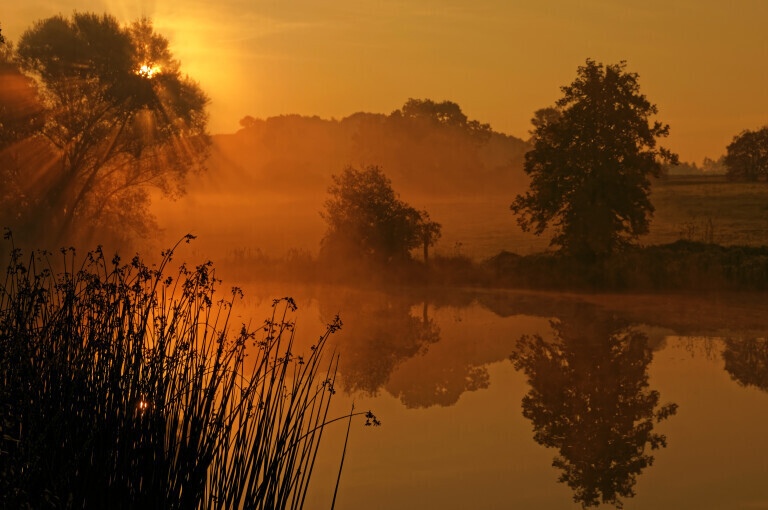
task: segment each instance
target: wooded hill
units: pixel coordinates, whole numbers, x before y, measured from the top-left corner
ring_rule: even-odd
[[[235,133],[214,136],[208,166],[208,179],[213,183],[235,179],[240,185],[249,184],[271,189],[280,188],[285,192],[324,191],[330,183],[330,175],[339,173],[347,166],[360,167],[377,164],[392,181],[395,190],[409,194],[435,194],[446,195],[496,192],[509,193],[526,187],[528,180],[522,170],[525,152],[529,149],[528,143],[518,138],[493,131],[489,125],[468,120],[454,103],[410,100],[403,108],[390,114],[356,113],[340,120],[296,115],[288,115],[263,119],[245,117],[241,122],[242,128]]]

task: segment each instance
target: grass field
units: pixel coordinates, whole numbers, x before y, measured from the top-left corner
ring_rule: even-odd
[[[730,182],[723,176],[676,176],[654,182],[651,199],[656,209],[649,234],[640,238],[640,243],[645,245],[669,243],[679,239],[716,243],[726,245],[768,245],[768,182],[748,183]],[[463,201],[436,201],[424,204],[435,220],[443,223],[443,236],[436,250],[446,255],[459,252],[474,258],[484,258],[494,255],[503,249],[522,254],[534,253],[547,249],[549,236],[538,237],[522,232],[509,209],[513,197],[498,195]]]
[[[694,176],[679,176],[660,181],[653,189],[651,199],[657,210],[650,234],[642,241],[646,244],[659,244],[673,241],[682,237],[690,240],[709,242],[725,245],[768,245],[768,182],[747,183],[730,182],[723,176],[698,177]]]
[[[166,245],[189,231],[197,235],[200,254],[218,260],[229,257],[235,249],[247,252],[259,250],[273,256],[283,255],[293,248],[316,253],[323,235],[324,223],[319,214],[326,196],[319,192],[310,196],[290,193],[283,190],[262,189],[257,192],[234,192],[226,190],[195,190],[179,201],[162,205],[156,212],[167,239],[159,239]],[[668,243],[681,238],[729,245],[736,244],[759,245],[768,244],[768,182],[744,183],[730,182],[721,176],[677,176],[654,182],[651,199],[656,209],[649,234],[639,240],[644,245]],[[435,248],[435,253],[446,255],[463,254],[478,260],[488,258],[503,250],[526,254],[545,251],[550,241],[546,235],[539,237],[522,232],[509,208],[515,193],[501,193],[491,195],[443,198],[403,196],[405,200],[415,207],[428,210],[432,218],[443,225],[442,237]]]

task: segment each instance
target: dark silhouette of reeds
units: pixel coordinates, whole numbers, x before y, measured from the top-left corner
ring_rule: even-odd
[[[174,276],[167,275],[175,248],[165,252],[159,265],[147,266],[137,257],[124,265],[117,256],[110,262],[99,248],[76,268],[74,254],[62,250],[65,269],[57,274],[43,254],[33,255],[26,264],[14,248],[0,298],[0,506],[6,508],[82,507],[193,508],[302,508],[324,427],[329,423],[328,408],[334,388],[338,358],[321,361],[327,337],[341,326],[338,316],[305,357],[294,355],[294,324],[288,319],[296,304],[289,298],[274,301],[272,316],[255,332],[245,325],[233,329],[231,322],[232,305],[241,292],[236,287],[228,297],[217,301],[217,280],[210,262],[189,270],[184,264]],[[379,424],[369,411],[366,415],[366,424]]]

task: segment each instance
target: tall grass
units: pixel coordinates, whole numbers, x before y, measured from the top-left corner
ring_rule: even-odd
[[[334,388],[338,358],[322,361],[327,337],[341,326],[338,316],[304,357],[294,354],[294,325],[289,316],[296,307],[292,299],[275,300],[272,315],[259,329],[232,325],[232,307],[241,292],[236,288],[223,299],[218,299],[219,283],[209,262],[192,269],[182,265],[172,276],[168,268],[176,246],[155,266],[147,266],[137,257],[124,265],[117,256],[109,262],[99,248],[76,267],[74,254],[62,250],[63,272],[53,271],[48,257],[37,253],[24,262],[15,248],[0,294],[0,506],[6,508],[80,507],[239,508],[301,508],[305,502],[310,478],[325,425]],[[366,423],[378,423],[371,413],[366,413]]]

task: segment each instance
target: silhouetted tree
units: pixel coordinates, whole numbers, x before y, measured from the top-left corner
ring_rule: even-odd
[[[154,32],[151,21],[143,19],[123,27],[111,16],[75,12],[70,18],[55,16],[38,22],[22,35],[16,52],[22,69],[40,80],[43,103],[46,107],[46,121],[39,131],[40,150],[49,152],[55,162],[45,180],[38,180],[34,186],[45,189],[37,201],[37,216],[43,219],[39,232],[58,233],[58,241],[68,238],[84,224],[91,228],[111,225],[121,233],[146,233],[150,218],[147,212],[149,186],[154,186],[171,195],[181,193],[183,180],[189,169],[198,166],[208,143],[206,106],[207,98],[196,83],[181,73],[180,65],[170,52],[167,39]]]
[[[462,111],[459,105],[451,101],[435,102],[429,99],[418,99],[410,98],[401,109],[394,111],[389,118],[395,121],[402,119],[408,122],[432,126],[438,126],[460,130],[470,134],[478,141],[487,141],[492,133],[490,125],[476,120],[470,120]]]
[[[534,113],[534,117],[530,120],[534,128],[529,132],[532,136],[532,141],[535,141],[537,133],[545,133],[549,125],[558,122],[561,118],[561,112],[559,109],[552,107],[547,107],[538,110]]]
[[[725,342],[725,349],[722,354],[725,364],[725,370],[730,374],[732,379],[736,381],[741,385],[747,387],[752,386],[764,391],[768,391],[768,340],[764,338],[738,339],[729,338]]]
[[[320,213],[329,226],[323,242],[323,249],[331,256],[347,256],[379,263],[387,263],[410,258],[410,250],[422,244],[432,245],[439,236],[440,225],[430,221],[428,215],[421,213],[401,200],[391,187],[391,182],[377,166],[369,166],[364,171],[349,167],[340,175],[332,175],[333,185],[327,190],[331,196],[325,203],[325,212]]]
[[[646,446],[655,449],[667,446],[665,436],[653,432],[654,423],[676,413],[677,404],[667,404],[658,408],[659,392],[648,389],[648,367],[652,359],[646,335],[621,324],[613,318],[588,313],[578,321],[552,323],[559,339],[553,342],[544,341],[540,336],[523,337],[518,344],[518,352],[510,356],[516,369],[524,371],[532,388],[522,401],[523,415],[533,423],[535,441],[547,447],[560,450],[552,465],[562,470],[559,481],[568,484],[574,492],[574,500],[586,507],[607,503],[622,507],[621,498],[632,497],[637,476],[655,460],[646,451]]]
[[[429,261],[429,247],[433,246],[441,236],[441,226],[439,223],[431,221],[428,211],[420,211],[420,219],[418,227],[418,234],[423,247],[423,256],[425,265],[428,265]]]
[[[556,113],[545,109],[534,118],[533,149],[526,154],[525,171],[531,178],[530,189],[526,194],[517,196],[511,207],[523,229],[541,235],[549,225],[557,230],[552,242],[565,252],[590,261],[608,254],[648,231],[649,217],[654,211],[649,199],[650,176],[659,175],[662,161],[676,161],[677,157],[669,151],[656,145],[656,138],[667,136],[669,127],[658,122],[650,123],[649,117],[657,113],[657,108],[640,93],[637,73],[625,72],[626,62],[606,66],[587,59],[585,66],[578,67],[578,75],[574,82],[562,88],[564,96],[555,103]]]
[[[768,126],[755,131],[744,131],[735,137],[728,146],[724,162],[727,168],[726,175],[732,180],[756,181],[763,176],[768,177]]]

